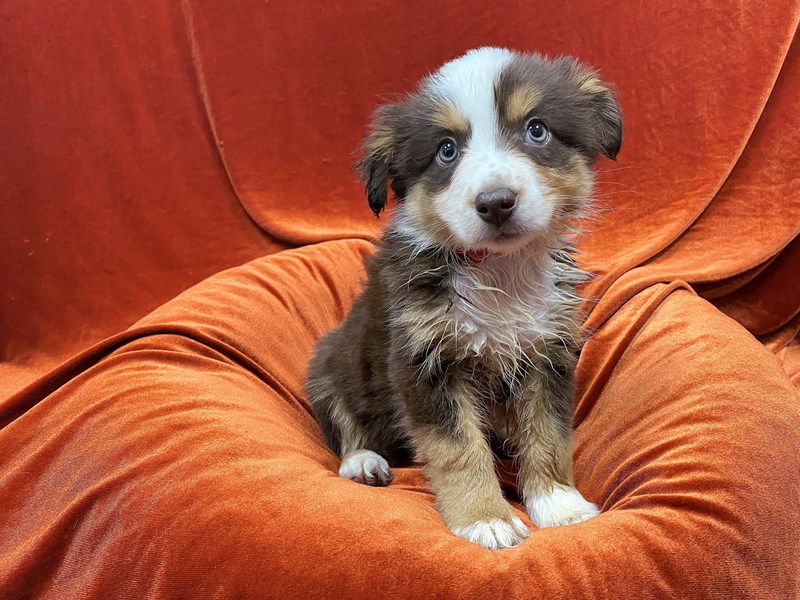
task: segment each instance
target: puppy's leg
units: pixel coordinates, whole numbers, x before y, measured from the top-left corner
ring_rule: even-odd
[[[436,497],[436,505],[446,525],[457,535],[471,542],[492,550],[515,546],[528,536],[529,530],[513,512],[510,506],[503,497],[494,468],[493,457],[475,406],[474,395],[462,387],[451,391],[427,387],[428,397],[415,399],[409,404],[411,425],[409,432],[417,458],[426,464],[425,469]],[[414,400],[424,402],[423,406]]]
[[[331,449],[341,457],[341,461],[338,472],[339,476],[364,484],[376,486],[385,486],[392,482],[393,474],[385,458],[369,449],[369,437],[363,427],[355,417],[332,381],[326,377],[318,377],[309,382],[309,397],[317,419],[321,426]]]
[[[341,461],[338,473],[340,477],[346,478],[358,483],[375,486],[385,486],[390,484],[393,479],[393,474],[385,458],[376,452],[366,449],[369,445],[366,433],[342,403],[337,403],[331,413],[331,421],[337,429],[340,443],[339,452]]]
[[[574,486],[572,468],[571,404],[572,386],[570,373],[557,373],[548,369],[548,365],[529,375],[522,397],[516,400],[512,416],[515,422],[511,429],[511,441],[516,449],[519,467],[519,482],[527,512],[534,524],[540,528],[581,522],[599,514],[597,507],[586,500]]]
[[[359,449],[347,453],[342,458],[338,472],[339,476],[359,483],[376,486],[384,486],[389,485],[393,478],[393,474],[386,460],[375,452],[365,449]]]

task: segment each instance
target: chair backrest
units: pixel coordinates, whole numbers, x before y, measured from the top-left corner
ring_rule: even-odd
[[[719,189],[754,128],[791,41],[797,2],[765,3],[758,12],[734,2],[687,3],[679,10],[652,3],[552,1],[342,2],[244,0],[236,3],[186,0],[180,3],[80,0],[73,2],[7,2],[0,6],[0,81],[4,93],[0,94],[0,358],[10,362],[34,352],[80,347],[121,328],[206,275],[281,247],[344,237],[372,237],[379,229],[350,170],[372,111],[388,95],[409,91],[423,75],[471,47],[488,44],[554,54],[574,54],[596,67],[618,88],[626,122],[626,137],[618,162],[601,165],[601,202],[613,206],[584,243],[587,260],[600,271],[636,263],[656,253],[688,226]]]

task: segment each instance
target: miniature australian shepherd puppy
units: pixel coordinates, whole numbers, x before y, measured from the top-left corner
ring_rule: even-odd
[[[622,141],[621,113],[614,96],[592,71],[569,57],[553,59],[496,48],[480,48],[450,62],[423,81],[415,93],[378,109],[358,168],[365,182],[370,208],[378,215],[386,204],[389,185],[399,204],[367,267],[368,281],[343,323],[320,340],[310,367],[307,389],[312,407],[331,448],[342,458],[338,475],[367,485],[388,485],[393,477],[386,458],[409,451],[423,464],[444,522],[456,535],[490,549],[512,547],[530,533],[504,498],[495,472],[491,438],[500,440],[517,462],[519,488],[528,514],[537,528],[575,523],[597,516],[599,510],[576,490],[573,480],[571,432],[573,377],[581,342],[578,285],[586,277],[571,258],[570,236],[575,218],[585,210],[592,191],[591,165],[600,153],[615,158]]]

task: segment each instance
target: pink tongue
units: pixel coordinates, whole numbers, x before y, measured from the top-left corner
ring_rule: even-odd
[[[462,254],[470,261],[475,264],[479,264],[491,253],[485,249],[479,250],[468,250]]]

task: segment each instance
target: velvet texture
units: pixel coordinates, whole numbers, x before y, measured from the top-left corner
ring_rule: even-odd
[[[153,598],[451,596],[582,598],[794,598],[800,596],[800,405],[800,241],[799,1],[632,4],[610,2],[372,3],[241,2],[117,3],[77,1],[0,3],[0,115],[5,126],[0,148],[0,585],[4,598],[149,597]],[[537,532],[517,549],[491,553],[450,535],[439,519],[420,469],[403,465],[389,489],[370,489],[335,477],[336,463],[309,414],[301,385],[312,344],[346,312],[363,279],[361,262],[379,229],[350,170],[371,112],[386,94],[408,90],[421,76],[470,47],[489,44],[580,56],[618,86],[627,133],[618,162],[599,164],[598,211],[580,240],[581,261],[598,276],[584,288],[591,338],[579,362],[575,458],[577,487],[604,512],[587,524]],[[513,476],[504,465],[505,490],[514,501]]]
[[[192,598],[430,597],[565,598],[791,598],[798,592],[798,512],[793,509],[800,461],[800,423],[795,391],[773,356],[744,329],[679,284],[657,284],[634,297],[602,326],[586,347],[580,361],[576,424],[575,472],[578,487],[605,512],[583,525],[537,531],[515,550],[490,552],[453,536],[442,523],[419,468],[400,467],[390,488],[371,488],[336,477],[337,462],[309,413],[301,384],[314,340],[341,318],[361,284],[360,260],[372,249],[367,242],[339,241],[288,251],[222,273],[179,296],[125,332],[89,350],[5,405],[2,421],[3,498],[0,585],[7,597],[46,596]]]

